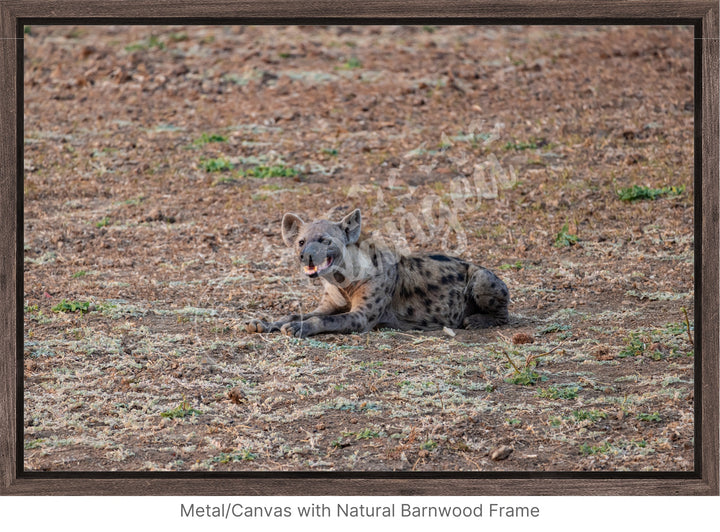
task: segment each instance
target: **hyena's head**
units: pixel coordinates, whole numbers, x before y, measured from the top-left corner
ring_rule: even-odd
[[[282,223],[282,236],[285,243],[295,250],[302,265],[304,273],[310,278],[324,277],[331,281],[344,276],[344,258],[346,248],[358,241],[361,231],[361,217],[360,210],[356,209],[337,223],[326,220],[318,220],[307,223],[303,222],[297,215],[289,213],[284,215]]]

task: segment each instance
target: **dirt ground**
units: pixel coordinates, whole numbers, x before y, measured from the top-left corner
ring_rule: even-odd
[[[687,471],[693,469],[693,31],[684,27],[31,27],[25,34],[25,102],[24,261],[25,332],[24,463],[27,471],[213,471]],[[508,284],[511,294],[511,325],[479,331],[402,332],[391,330],[296,339],[276,334],[247,334],[243,325],[250,319],[312,309],[320,295],[317,286],[305,279],[279,235],[284,212],[336,220],[356,206],[362,210],[367,232],[378,231],[403,248],[454,254],[492,269]]]

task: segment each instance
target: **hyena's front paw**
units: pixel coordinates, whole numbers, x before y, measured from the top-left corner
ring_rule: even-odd
[[[313,334],[310,326],[307,321],[292,321],[285,324],[280,328],[281,333],[293,337],[304,338]]]
[[[250,333],[255,333],[272,332],[272,324],[266,322],[261,320],[252,320],[246,324],[246,331]]]

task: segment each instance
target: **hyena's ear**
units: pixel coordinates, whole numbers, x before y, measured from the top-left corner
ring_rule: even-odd
[[[297,215],[290,213],[286,213],[283,218],[282,223],[282,238],[286,245],[290,247],[294,247],[295,240],[300,230],[304,223]]]
[[[349,244],[353,244],[357,242],[360,236],[361,228],[361,216],[360,209],[355,209],[355,210],[343,218],[339,223],[340,228],[342,229],[346,236],[347,242]]]

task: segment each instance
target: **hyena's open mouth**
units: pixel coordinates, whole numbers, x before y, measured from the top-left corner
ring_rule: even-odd
[[[333,257],[327,257],[323,264],[317,266],[312,264],[312,260],[309,261],[309,264],[304,266],[304,270],[305,274],[311,277],[317,276],[320,273],[330,267],[333,261]]]

